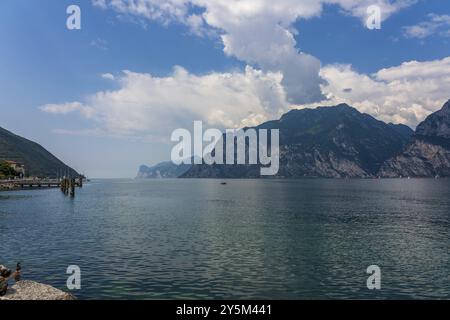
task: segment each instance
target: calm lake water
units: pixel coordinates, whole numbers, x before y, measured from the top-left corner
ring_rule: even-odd
[[[17,261],[22,261],[24,278],[43,282],[64,289],[67,277],[65,273],[68,265],[79,265],[82,271],[82,289],[73,293],[80,299],[142,299],[205,298],[230,299],[389,298],[450,298],[450,180],[229,180],[227,185],[221,185],[219,180],[104,180],[91,182],[78,192],[74,200],[63,196],[59,190],[25,191],[0,193],[0,262],[13,268]],[[382,272],[382,290],[368,291],[366,268],[373,264],[380,265]]]

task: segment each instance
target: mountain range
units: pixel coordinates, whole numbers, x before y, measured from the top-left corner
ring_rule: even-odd
[[[450,176],[450,100],[442,109],[426,118],[417,128],[415,132],[407,126],[399,124],[387,124],[346,104],[329,107],[320,107],[313,109],[292,110],[277,120],[266,122],[254,128],[257,129],[280,129],[280,169],[276,177],[292,178],[313,177],[335,178],[406,177],[421,177]],[[165,163],[164,167],[172,173],[171,177],[194,178],[259,178],[259,165],[185,165],[182,169],[171,163]],[[164,178],[165,172],[159,169],[159,175]],[[175,174],[176,168],[180,169],[180,175]]]
[[[14,161],[25,165],[26,175],[36,177],[46,177],[55,178],[58,174],[68,174],[73,177],[78,176],[78,173],[73,169],[69,167],[53,155],[40,145],[34,142],[14,134],[7,130],[0,127],[0,160],[5,160]]]
[[[191,167],[191,165],[182,164],[178,165],[173,164],[170,160],[166,162],[163,162],[151,167],[143,165],[140,167],[136,178],[139,179],[150,179],[154,178],[158,179],[163,178],[176,178],[181,176],[188,171]]]

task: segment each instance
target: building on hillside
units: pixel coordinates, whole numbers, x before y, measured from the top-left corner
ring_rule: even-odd
[[[18,162],[14,161],[6,160],[5,162],[14,170],[21,176],[24,177],[25,175],[25,166],[22,164]]]

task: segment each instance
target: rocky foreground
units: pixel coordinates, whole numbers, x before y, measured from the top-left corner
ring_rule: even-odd
[[[8,289],[6,296],[0,297],[0,300],[75,300],[74,296],[68,293],[62,291],[51,286],[31,281],[19,281]]]

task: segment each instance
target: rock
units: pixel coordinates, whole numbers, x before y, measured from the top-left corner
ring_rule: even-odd
[[[416,130],[416,135],[422,137],[437,138],[450,139],[450,99],[442,108],[442,109],[432,114],[426,118],[426,120],[419,124]]]
[[[406,177],[450,177],[450,99],[440,110],[427,117],[417,128],[411,143],[405,147],[401,153],[386,161],[382,166],[379,173],[380,177],[392,178],[401,176]]]
[[[442,146],[417,139],[413,143],[406,148],[401,154],[385,162],[380,171],[380,176],[385,178],[410,177],[436,177],[434,176],[446,177],[450,177],[450,150]]]
[[[31,281],[19,281],[7,290],[6,296],[0,297],[0,300],[75,300],[74,296],[70,294],[55,288],[51,286]]]

